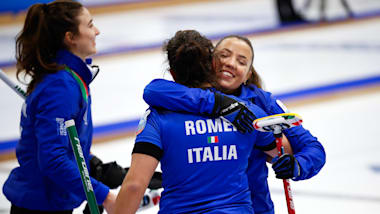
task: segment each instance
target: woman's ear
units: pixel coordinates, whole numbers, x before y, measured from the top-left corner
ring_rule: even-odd
[[[253,66],[251,66],[246,75],[246,77],[244,81],[244,84],[247,84],[248,81],[251,77],[253,73]]]
[[[75,42],[74,41],[74,37],[73,33],[68,31],[68,32],[65,33],[64,39],[64,43],[68,48],[69,46],[69,48],[74,46]]]
[[[174,81],[176,81],[176,77],[175,72],[174,72],[170,69],[169,71],[171,75],[172,76]]]
[[[215,73],[216,71],[216,70],[221,63],[219,57],[218,58],[217,53],[214,52],[213,56],[212,57],[212,68]]]

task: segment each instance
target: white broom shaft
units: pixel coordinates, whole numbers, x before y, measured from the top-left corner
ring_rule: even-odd
[[[26,93],[17,85],[9,79],[9,78],[1,68],[0,71],[0,78],[11,88],[21,97],[24,99],[26,98]]]

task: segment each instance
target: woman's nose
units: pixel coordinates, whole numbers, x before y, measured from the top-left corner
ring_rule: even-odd
[[[95,32],[96,36],[100,34],[100,32],[98,28],[96,26],[95,28]]]
[[[230,68],[235,69],[236,67],[236,59],[235,61],[232,57],[228,57],[230,58],[225,59],[225,65]]]

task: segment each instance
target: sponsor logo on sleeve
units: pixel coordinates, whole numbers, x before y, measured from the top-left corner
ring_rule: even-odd
[[[56,118],[57,127],[57,131],[58,135],[63,136],[67,136],[67,133],[66,128],[64,122],[64,118]]]
[[[151,111],[149,108],[144,114],[140,120],[137,128],[136,135],[140,134],[144,129],[146,125],[147,121],[147,118]]]

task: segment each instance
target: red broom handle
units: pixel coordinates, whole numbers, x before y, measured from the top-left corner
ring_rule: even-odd
[[[295,214],[295,210],[294,205],[292,193],[290,183],[288,179],[283,179],[283,183],[285,194],[288,211],[288,214]],[[276,145],[278,152],[278,156],[280,157],[283,153],[284,155],[284,149],[282,145],[282,134],[279,135],[281,136],[276,136]]]

